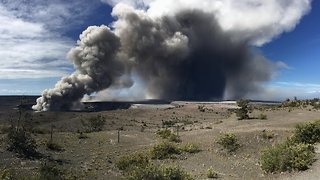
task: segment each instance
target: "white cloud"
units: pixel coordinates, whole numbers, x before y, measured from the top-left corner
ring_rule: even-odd
[[[243,38],[250,41],[253,45],[260,46],[271,41],[274,38],[280,35],[281,33],[291,31],[299,22],[303,15],[305,15],[311,8],[311,0],[240,0],[192,0],[101,0],[114,6],[118,3],[124,3],[138,7],[143,7],[143,9],[147,9],[148,14],[154,18],[161,17],[164,15],[171,15],[186,9],[190,10],[191,9],[200,10],[208,13],[212,13],[217,19],[222,28],[227,31],[237,32],[238,33],[235,38]]]
[[[0,69],[1,79],[31,78],[60,77],[70,73],[72,70],[72,65],[66,59],[66,55],[70,48],[74,46],[75,41],[62,35],[70,29],[75,25],[82,23],[82,19],[94,8],[94,3],[85,4],[85,0],[62,1],[58,0],[50,1],[46,0],[14,1],[1,0],[0,3],[0,55]]]

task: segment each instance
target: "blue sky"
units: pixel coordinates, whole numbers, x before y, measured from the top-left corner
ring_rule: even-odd
[[[72,64],[66,59],[66,55],[69,50],[76,45],[80,33],[89,26],[93,25],[110,24],[114,19],[110,16],[112,9],[109,5],[98,0],[86,1],[88,0],[72,0],[68,1],[58,0],[48,1],[50,0],[12,1],[0,0],[0,23],[3,25],[0,28],[0,70],[0,95],[40,95],[43,89],[52,88],[61,77],[70,74],[74,71]],[[320,96],[320,73],[319,69],[320,65],[320,26],[319,22],[320,12],[320,1],[313,0],[311,7],[311,11],[306,15],[302,19],[292,31],[283,33],[270,42],[263,45],[259,49],[265,57],[274,62],[283,62],[282,68],[278,70],[276,74],[272,80],[264,85],[266,90],[263,94],[259,94],[252,97],[261,99],[272,100],[291,98],[295,96],[302,98],[311,98]]]

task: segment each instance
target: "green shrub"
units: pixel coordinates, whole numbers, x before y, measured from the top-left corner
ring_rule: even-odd
[[[12,127],[9,131],[7,135],[7,141],[8,147],[6,148],[10,151],[16,152],[17,153],[21,156],[28,157],[33,157],[37,155],[38,155],[36,148],[37,146],[35,141],[32,137],[30,133],[26,132],[23,128],[14,128]]]
[[[218,173],[215,171],[214,171],[213,167],[210,167],[207,171],[207,177],[210,178],[218,178]]]
[[[262,153],[261,160],[261,168],[267,172],[281,172],[295,170],[304,170],[308,169],[308,166],[312,164],[314,161],[314,157],[315,155],[313,146],[309,144],[298,143],[298,144],[293,143],[289,142],[284,143],[268,149],[263,151]]]
[[[190,153],[195,153],[200,152],[199,146],[196,145],[191,143],[189,143],[185,144],[182,148],[182,151]]]
[[[177,167],[173,167],[169,166],[169,167],[161,165],[162,166],[157,166],[150,164],[148,166],[144,168],[140,168],[138,167],[128,173],[128,179],[131,180],[191,180],[193,179],[191,175],[183,170]]]
[[[221,136],[217,143],[221,145],[229,152],[233,152],[237,150],[240,146],[239,142],[238,144],[238,140],[236,136],[236,135],[229,133],[227,134],[223,134],[225,135]]]
[[[141,153],[136,153],[132,154],[123,156],[116,162],[116,166],[121,170],[125,170],[129,169],[133,167],[146,167],[149,163],[149,159],[145,154]]]
[[[90,118],[87,122],[83,121],[82,122],[83,126],[88,127],[87,132],[97,132],[102,130],[104,125],[105,125],[106,121],[104,117],[100,115],[98,115],[98,116]]]
[[[168,129],[164,129],[162,130],[158,130],[157,133],[158,136],[164,139],[168,139],[171,142],[181,142],[181,139],[177,135],[173,133]]]
[[[179,148],[174,144],[169,142],[163,142],[161,143],[156,145],[151,148],[150,153],[152,159],[161,159],[172,158],[173,156],[181,153]]]
[[[236,113],[236,117],[237,116],[239,120],[248,119],[249,119],[248,111],[249,107],[248,108],[249,101],[244,99],[241,99],[237,101],[237,105],[241,108],[237,109]]]
[[[171,130],[167,129],[162,129],[164,130],[158,130],[156,134],[160,137],[164,139],[168,139],[171,135],[171,133],[172,135]]]
[[[319,142],[320,142],[320,120],[318,120],[318,121],[310,123],[297,125],[295,131],[293,138],[295,142],[300,143],[306,143],[313,144]]]

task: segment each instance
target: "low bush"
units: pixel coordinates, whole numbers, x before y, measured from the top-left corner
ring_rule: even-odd
[[[88,128],[87,131],[88,132],[97,132],[102,130],[106,122],[105,118],[103,116],[99,115],[95,117],[93,117],[91,118],[86,121],[81,121],[83,125],[84,126]]]
[[[177,155],[181,153],[180,149],[178,148],[176,144],[168,142],[163,142],[161,143],[156,145],[151,148],[150,153],[152,159],[162,159],[171,158],[175,155]]]
[[[214,171],[213,167],[210,167],[207,171],[207,178],[218,178],[218,173],[215,171]]]
[[[63,151],[63,149],[59,144],[55,143],[52,141],[48,141],[46,144],[47,149],[53,151]]]
[[[238,140],[236,136],[236,135],[229,133],[227,134],[223,134],[225,135],[221,136],[217,143],[224,147],[228,152],[235,152],[240,146],[239,142],[238,144]]]
[[[267,115],[262,113],[260,115],[259,113],[258,119],[265,120],[267,119]]]
[[[134,169],[128,173],[128,179],[131,180],[191,180],[193,179],[191,175],[185,171],[177,167],[166,166],[162,165],[161,166],[157,166],[150,164],[144,168],[140,168],[138,167]]]
[[[116,162],[116,166],[121,170],[125,170],[130,169],[133,167],[146,167],[149,163],[149,159],[145,154],[141,153],[136,153],[132,154],[123,156]]]
[[[158,130],[156,134],[160,137],[164,139],[168,139],[171,135],[171,133],[172,135],[171,130],[167,129],[162,129],[164,130]]]
[[[314,157],[315,155],[313,146],[309,144],[298,143],[298,144],[289,141],[287,142],[265,150],[262,152],[261,161],[261,168],[267,172],[280,172],[296,170],[306,170],[314,161]]]
[[[237,101],[237,105],[241,108],[237,109],[236,114],[236,115],[238,118],[238,120],[249,119],[249,113],[248,115],[249,110],[249,106],[248,108],[249,101],[244,99],[241,99]]]
[[[275,135],[271,132],[264,130],[262,132],[262,138],[265,139],[272,139],[274,136]]]
[[[320,120],[313,122],[310,123],[297,125],[295,131],[293,138],[294,141],[298,143],[306,143],[313,144],[319,142],[320,142]]]
[[[11,127],[7,135],[7,141],[8,147],[6,148],[10,151],[16,152],[17,153],[21,156],[26,157],[33,157],[39,154],[37,153],[36,149],[37,147],[36,142],[32,137],[30,133],[26,132],[23,128],[15,128]]]
[[[195,153],[200,152],[200,150],[199,146],[196,145],[191,143],[188,143],[184,145],[181,149],[182,151],[190,153]]]

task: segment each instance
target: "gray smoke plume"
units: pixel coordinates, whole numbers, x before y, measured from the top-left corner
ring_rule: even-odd
[[[85,96],[109,88],[130,88],[134,83],[131,77],[134,72],[146,84],[147,92],[151,97],[171,100],[209,100],[226,98],[231,99],[244,97],[247,93],[258,91],[261,83],[270,80],[274,66],[260,54],[249,45],[251,39],[239,38],[239,33],[235,31],[224,31],[212,14],[198,10],[183,10],[173,15],[163,16],[159,18],[151,18],[144,12],[122,4],[114,7],[113,16],[117,18],[111,30],[106,26],[90,27],[80,35],[78,46],[70,50],[68,56],[76,68],[76,72],[58,82],[53,89],[45,90],[33,108],[38,111],[55,110],[69,110]]]

